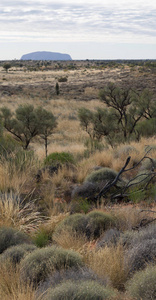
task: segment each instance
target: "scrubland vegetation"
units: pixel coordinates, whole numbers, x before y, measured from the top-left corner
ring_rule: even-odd
[[[0,209],[0,299],[9,300],[82,300],[114,300],[141,300],[156,299],[156,152],[155,129],[156,112],[155,61],[130,61],[38,62],[25,61],[0,62]]]

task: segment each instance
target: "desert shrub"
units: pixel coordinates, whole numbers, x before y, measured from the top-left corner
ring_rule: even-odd
[[[11,154],[15,151],[20,148],[19,143],[12,138],[12,137],[8,135],[2,136],[4,135],[0,136],[0,156],[1,160],[3,158],[8,159],[8,158],[10,155]]]
[[[110,229],[106,230],[106,232],[101,236],[96,245],[98,249],[99,248],[102,248],[106,246],[110,246],[111,244],[116,245],[120,238],[120,231],[115,228]]]
[[[34,284],[35,287],[39,282],[40,282],[45,280],[47,276],[55,270],[58,270],[71,267],[78,267],[82,266],[82,261],[80,255],[75,252],[71,250],[66,250],[62,248],[58,248],[54,246],[50,247],[35,250],[24,258],[21,263],[21,278],[26,281],[28,281]]]
[[[115,221],[114,217],[111,214],[99,211],[92,211],[86,215],[87,220],[86,235],[89,237],[93,236],[95,238],[99,237],[102,232],[108,229],[112,226],[114,225]]]
[[[106,181],[107,179],[107,181],[114,180],[117,175],[117,172],[109,168],[103,167],[105,168],[102,168],[98,170],[94,171],[86,177],[85,181],[93,182],[94,183],[98,183],[102,181]]]
[[[141,270],[146,267],[147,263],[153,263],[156,259],[156,239],[151,239],[153,240],[145,240],[140,243],[136,244],[133,248],[128,250],[128,253],[126,253],[126,263],[129,267],[129,272],[131,273]]]
[[[68,152],[54,152],[50,154],[49,154],[44,161],[44,163],[46,166],[50,165],[54,165],[59,163],[62,164],[74,163],[74,158],[72,154]]]
[[[106,286],[108,282],[108,279],[106,278],[103,280],[99,279],[97,275],[90,269],[86,267],[81,267],[83,268],[75,269],[77,268],[72,268],[65,270],[57,271],[48,278],[41,284],[40,285],[37,291],[37,294],[38,296],[44,293],[50,288],[52,287],[56,287],[59,284],[68,280],[72,280],[73,282],[86,281],[93,280],[102,284],[104,285],[102,286]]]
[[[121,158],[126,157],[133,153],[137,153],[138,152],[136,148],[134,146],[128,145],[125,145],[121,146],[116,152],[115,150],[114,157],[115,158]]]
[[[33,239],[36,246],[42,248],[40,247],[44,247],[49,243],[50,237],[48,233],[49,232],[45,232],[47,231],[43,229],[41,230],[39,230],[35,235]]]
[[[19,263],[20,263],[21,259],[23,259],[25,255],[29,253],[30,252],[34,251],[36,248],[36,246],[32,244],[20,244],[22,245],[18,245],[10,247],[3,252],[0,256],[0,261],[3,262],[8,260],[12,262],[15,265]]]
[[[12,228],[8,227],[1,227],[0,230],[0,253],[1,253],[8,248],[12,246],[19,245],[19,244],[28,243],[30,242],[30,238],[24,233]]]
[[[149,160],[148,158],[144,160],[141,165],[140,170],[149,170],[150,171],[155,169],[156,167],[156,159],[150,158]]]
[[[79,234],[84,234],[89,238],[95,238],[99,237],[101,233],[109,228],[114,225],[115,219],[113,216],[107,213],[102,212],[98,211],[93,211],[85,215],[79,213],[71,215],[65,218],[56,228],[54,235],[57,234],[61,233],[61,231],[66,229],[67,230],[75,232]]]
[[[120,239],[120,243],[127,246],[127,247],[132,248],[136,246],[140,243],[140,244],[145,242],[143,241],[151,240],[155,239],[156,241],[156,226],[153,224],[151,224],[145,228],[142,228],[138,231],[126,231],[122,234],[121,235]]]
[[[85,233],[86,228],[87,224],[86,216],[84,214],[78,213],[76,214],[75,214],[68,216],[62,221],[58,224],[55,230],[55,234],[57,234],[61,233],[62,230],[66,229],[71,231],[71,230],[78,233]]]
[[[58,80],[58,82],[67,82],[68,80],[68,78],[66,77],[59,77]]]
[[[87,199],[91,201],[95,201],[94,200],[96,193],[100,191],[97,184],[95,183],[90,182],[86,182],[84,183],[80,186],[76,186],[73,190],[71,195],[72,199],[77,199],[81,198],[83,199]]]
[[[51,288],[45,298],[45,300],[96,300],[100,300],[109,299],[114,296],[114,298],[116,294],[112,289],[105,287],[94,281],[83,281],[75,282],[71,281],[66,281],[59,285],[54,288]]]
[[[145,270],[138,272],[128,281],[126,286],[127,288],[127,290],[130,295],[131,296],[137,300],[141,300],[139,299],[146,300],[152,300],[156,299],[156,266],[148,266]]]

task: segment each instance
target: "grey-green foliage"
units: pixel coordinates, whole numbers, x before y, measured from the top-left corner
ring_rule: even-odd
[[[54,288],[55,287],[61,284],[70,280],[71,280],[76,283],[77,281],[78,285],[80,281],[93,281],[100,283],[104,286],[106,287],[108,283],[108,278],[99,279],[97,275],[90,269],[84,266],[85,267],[77,268],[72,268],[55,272],[50,276],[41,284],[37,290],[37,296],[40,297],[40,295],[47,293],[48,289],[52,287]]]
[[[141,165],[140,170],[145,170],[154,171],[156,167],[156,159],[151,158],[147,158],[144,160],[143,161]]]
[[[140,243],[138,243],[130,249],[128,251],[126,255],[126,262],[129,267],[129,271],[130,273],[138,271],[146,267],[147,263],[154,263],[156,259],[156,239],[153,238],[152,240],[144,240]]]
[[[75,232],[79,234],[84,234],[89,238],[95,238],[99,237],[102,232],[110,228],[115,224],[115,220],[113,216],[111,214],[103,212],[97,211],[93,211],[85,215],[83,214],[74,214],[65,218],[61,223],[57,225],[54,234],[55,235],[61,234],[64,230],[67,230]]]
[[[87,109],[83,108],[80,109],[78,115],[82,128],[89,134],[90,138],[95,139],[100,139],[103,137],[113,146],[114,143],[118,143],[124,141],[134,138],[134,137],[139,138],[140,134],[140,130],[137,126],[144,118],[148,119],[155,118],[156,112],[156,104],[150,91],[146,89],[140,92],[139,91],[135,91],[130,88],[125,88],[117,86],[113,83],[109,83],[104,89],[100,90],[99,95],[100,99],[107,107],[107,109],[98,108],[97,111],[93,112]],[[155,124],[149,132],[153,135],[155,131]],[[153,128],[154,130],[152,134]]]
[[[0,256],[0,262],[6,262],[7,260],[11,261],[14,265],[18,264],[28,253],[34,251],[36,248],[36,246],[32,244],[22,244],[18,245],[10,247],[3,252]]]
[[[12,246],[21,244],[26,243],[30,243],[30,238],[24,233],[10,227],[1,227],[0,230],[0,253],[1,253],[8,248]]]
[[[156,266],[151,266],[149,265],[145,270],[138,272],[127,282],[126,288],[131,297],[132,297],[137,300],[152,300],[156,299]]]
[[[103,168],[99,168],[101,169],[92,172],[86,177],[85,182],[89,181],[90,182],[94,183],[98,183],[102,181],[107,181],[114,180],[118,173],[115,171],[109,168],[105,167]]]
[[[34,284],[36,287],[38,283],[45,280],[54,270],[58,270],[73,267],[77,268],[83,265],[82,264],[81,256],[77,253],[71,250],[66,250],[62,248],[53,246],[52,247],[48,247],[35,250],[24,258],[21,263],[21,279],[25,281],[28,281]]]
[[[1,119],[3,123],[4,128],[14,136],[22,145],[24,149],[27,149],[32,139],[36,136],[40,136],[44,139],[45,143],[45,146],[47,146],[47,142],[48,136],[52,134],[53,130],[56,126],[57,124],[55,118],[53,114],[40,107],[35,109],[33,105],[19,105],[15,112],[15,115],[6,107],[1,108]]]
[[[110,288],[105,287],[95,281],[83,281],[75,282],[71,280],[63,282],[54,288],[51,288],[45,298],[45,300],[100,300],[111,299],[115,298],[116,294],[117,293]]]

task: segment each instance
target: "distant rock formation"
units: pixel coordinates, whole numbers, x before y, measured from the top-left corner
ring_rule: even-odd
[[[55,52],[39,51],[38,52],[34,52],[26,54],[21,57],[21,60],[72,60],[71,56],[67,54],[64,54]]]

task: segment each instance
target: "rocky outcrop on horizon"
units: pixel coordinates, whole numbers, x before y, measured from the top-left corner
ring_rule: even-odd
[[[38,52],[34,52],[26,54],[21,57],[21,60],[72,60],[71,56],[68,54],[64,54],[56,52],[39,51]]]

